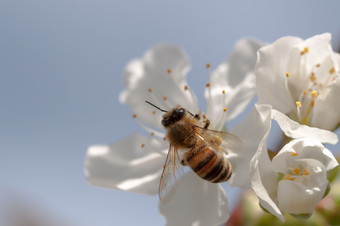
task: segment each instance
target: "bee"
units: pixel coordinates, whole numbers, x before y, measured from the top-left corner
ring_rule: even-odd
[[[176,107],[168,111],[162,109],[147,101],[145,102],[165,113],[162,118],[161,122],[167,133],[166,137],[170,144],[169,149],[161,176],[158,192],[160,200],[162,200],[174,186],[182,173],[182,166],[189,166],[200,178],[213,183],[219,183],[227,181],[232,176],[232,166],[225,157],[226,151],[222,148],[228,146],[226,142],[235,144],[241,142],[238,137],[230,133],[208,129],[210,122],[207,118],[202,122],[199,114],[194,115],[184,108],[180,107]],[[179,150],[183,152],[180,158]]]

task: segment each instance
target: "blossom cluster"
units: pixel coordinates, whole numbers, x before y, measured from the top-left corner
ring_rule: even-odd
[[[164,163],[170,146],[161,122],[163,113],[144,102],[149,101],[160,109],[170,110],[179,105],[193,113],[206,112],[201,115],[211,121],[209,130],[226,131],[226,124],[239,116],[248,109],[244,118],[228,131],[238,137],[242,141],[233,147],[226,147],[224,156],[232,167],[232,175],[227,184],[245,189],[251,189],[256,195],[262,208],[284,221],[284,212],[299,217],[310,217],[317,205],[330,191],[329,172],[338,166],[338,162],[325,144],[336,144],[339,140],[333,131],[340,126],[340,106],[338,98],[340,94],[340,55],[331,49],[331,34],[325,33],[305,40],[295,37],[284,37],[271,44],[266,44],[253,39],[244,39],[237,42],[229,58],[211,73],[205,91],[207,111],[200,110],[194,93],[186,82],[186,76],[190,67],[189,59],[184,51],[176,46],[165,44],[156,45],[147,52],[143,58],[133,60],[126,67],[124,77],[126,87],[120,95],[120,101],[130,106],[136,122],[146,131],[148,135],[134,134],[112,145],[95,145],[88,148],[84,167],[88,183],[98,186],[151,195],[156,195]],[[227,195],[220,184],[211,183],[200,178],[193,171],[189,170],[176,181],[176,189],[166,201],[159,203],[159,210],[166,217],[167,225],[218,225],[227,221],[229,214]],[[283,136],[276,137],[281,143],[276,150],[268,150],[269,139],[272,129],[272,122],[277,122]]]

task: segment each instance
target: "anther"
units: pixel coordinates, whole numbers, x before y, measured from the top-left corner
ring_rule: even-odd
[[[156,112],[157,111],[152,111],[152,115],[153,113],[155,116]]]
[[[210,83],[206,83],[206,87],[210,87]]]
[[[300,101],[296,101],[296,105],[299,107],[301,107],[302,106]]]
[[[335,72],[335,71],[334,67],[332,67],[329,72],[331,74]]]
[[[154,132],[151,132],[150,135],[153,136],[155,135]]]
[[[167,71],[169,75],[171,73],[171,69],[169,69]]]
[[[314,66],[319,67],[320,67],[320,64],[317,64]]]
[[[300,173],[300,169],[296,167],[293,169],[293,170],[296,175],[298,175]]]
[[[211,67],[210,63],[207,63],[206,66],[206,68],[210,68]]]
[[[222,90],[222,94],[225,94],[225,90]]]
[[[303,90],[303,93],[304,95],[308,93],[307,92],[306,90]]]
[[[309,173],[306,168],[305,168],[302,174],[306,176],[310,174]]]
[[[133,118],[137,118],[137,115],[135,114],[132,115]]]
[[[166,95],[165,97],[164,95],[163,100],[166,101],[167,99]]]
[[[313,90],[312,93],[311,93],[313,98],[316,98],[318,96],[318,92],[315,90]]]
[[[163,137],[164,142],[166,139],[166,137]]]
[[[308,47],[306,47],[299,53],[302,55],[303,55],[309,52],[309,51]]]
[[[186,84],[184,87],[185,92],[187,89],[188,91],[188,86]]]
[[[226,112],[227,108],[225,107],[224,106],[223,111]]]
[[[286,77],[288,78],[290,76],[289,72],[286,72]]]
[[[145,144],[141,144],[141,148],[144,148],[145,146]]]
[[[312,72],[309,78],[310,78],[311,81],[314,82],[316,81],[315,73],[313,72]]]
[[[150,92],[151,94],[152,91],[151,87],[150,89],[149,87],[148,92]]]
[[[290,155],[295,157],[298,156],[298,153],[292,152],[290,152]]]

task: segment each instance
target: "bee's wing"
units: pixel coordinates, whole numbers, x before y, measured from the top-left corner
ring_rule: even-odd
[[[203,141],[207,143],[217,151],[222,151],[226,152],[225,148],[228,149],[232,149],[242,145],[242,141],[235,135],[231,133],[226,132],[207,129],[195,125],[195,131],[196,133]]]
[[[176,182],[180,177],[183,173],[183,165],[181,164],[181,160],[179,155],[178,150],[174,145],[170,144],[169,150],[167,155],[166,160],[161,177],[159,185],[159,191],[158,189],[159,199],[163,200],[167,194],[175,189]]]

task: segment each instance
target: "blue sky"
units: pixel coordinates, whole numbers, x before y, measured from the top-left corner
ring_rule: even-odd
[[[0,191],[2,196],[20,196],[46,210],[79,226],[144,225],[162,225],[166,222],[158,212],[158,198],[93,187],[86,183],[83,168],[84,157],[88,146],[95,144],[110,144],[134,132],[141,130],[132,118],[129,107],[121,105],[118,100],[119,93],[125,88],[122,76],[125,65],[134,58],[142,56],[147,49],[159,42],[169,42],[182,47],[190,56],[192,68],[188,75],[188,81],[200,101],[201,108],[205,109],[203,90],[208,77],[205,65],[209,61],[214,69],[227,58],[238,39],[246,37],[253,37],[266,42],[271,42],[283,36],[292,35],[305,38],[328,31],[333,35],[334,48],[340,48],[339,1],[332,0],[328,1],[303,0],[299,1],[216,1],[165,1],[147,0],[143,1],[75,0],[44,1],[40,0],[3,0],[0,4],[0,154]]]

